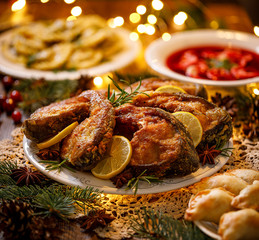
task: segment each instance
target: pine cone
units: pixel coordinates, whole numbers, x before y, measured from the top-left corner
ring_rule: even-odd
[[[0,228],[4,233],[4,238],[7,240],[28,239],[28,235],[29,231],[28,225],[32,217],[33,211],[29,205],[25,202],[24,202],[17,200],[3,200],[3,201],[0,207]]]
[[[54,217],[45,217],[47,218],[38,217],[34,216],[32,219],[30,225],[29,223],[30,233],[30,240],[59,240],[62,233],[62,231],[59,227],[58,229],[58,220]]]

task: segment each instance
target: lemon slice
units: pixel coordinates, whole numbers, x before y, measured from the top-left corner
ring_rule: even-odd
[[[162,86],[156,89],[155,91],[157,92],[161,92],[172,93],[181,92],[185,93],[187,92],[183,89],[179,87],[171,85],[165,85],[163,86]]]
[[[203,132],[203,130],[200,122],[198,118],[192,114],[188,112],[187,112],[179,111],[181,112],[177,112],[173,113],[173,117],[174,115],[179,121],[183,123],[187,130],[190,134],[193,141],[195,147],[199,144],[202,138]]]
[[[37,146],[40,150],[41,149],[47,148],[59,142],[73,131],[76,126],[78,126],[78,122],[75,122],[71,124],[64,129],[56,135],[53,137],[44,142],[37,144]]]
[[[130,141],[126,138],[122,136],[113,136],[112,139],[111,147],[106,157],[95,166],[91,171],[94,176],[98,178],[105,179],[110,179],[110,178],[115,176],[124,170],[124,169],[128,164],[130,161],[132,153],[132,149]]]

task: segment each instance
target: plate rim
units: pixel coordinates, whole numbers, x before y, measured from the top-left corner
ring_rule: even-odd
[[[198,221],[194,221],[194,224],[204,233],[210,237],[217,240],[221,240],[222,239],[218,233],[208,228],[208,224],[213,226],[215,225],[211,222],[207,221],[200,221],[196,220]],[[217,227],[218,229],[218,224]]]
[[[204,37],[213,35],[218,37],[226,41],[229,39],[234,39],[235,41],[246,42],[241,39],[249,38],[253,42],[258,42],[257,52],[259,55],[259,39],[254,34],[239,31],[231,30],[220,29],[216,30],[210,29],[200,29],[198,30],[189,30],[181,32],[173,33],[171,35],[171,40],[165,41],[161,38],[156,39],[150,44],[148,46],[145,51],[144,56],[147,63],[152,69],[159,73],[168,77],[174,78],[180,81],[187,82],[202,84],[210,86],[221,86],[225,87],[242,86],[247,84],[259,82],[259,77],[250,78],[245,80],[221,81],[215,81],[206,79],[196,78],[192,78],[175,72],[168,68],[164,62],[158,65],[157,55],[153,53],[157,49],[161,49],[161,46],[165,45],[169,46],[175,41],[182,38],[187,36],[191,38],[191,37],[201,35]],[[194,43],[189,46],[191,47],[200,46],[200,43]],[[168,57],[172,52],[169,51],[163,55],[165,55],[164,59]],[[242,46],[242,48],[253,50],[252,48],[246,48]],[[234,46],[238,47],[238,44],[235,43]],[[215,44],[218,45],[224,45],[222,44]]]
[[[58,182],[68,185],[73,186],[78,186],[83,188],[87,187],[93,187],[98,189],[104,193],[110,194],[127,195],[134,195],[134,190],[126,190],[123,188],[118,189],[114,186],[110,180],[104,180],[94,177],[91,173],[78,171],[72,172],[66,169],[61,170],[59,174],[57,171],[49,171],[45,169],[44,164],[41,164],[38,162],[39,158],[33,151],[33,147],[37,149],[35,144],[24,135],[23,142],[23,149],[26,156],[32,165],[41,172],[51,178]],[[140,183],[138,191],[136,195],[160,193],[178,189],[191,185],[201,180],[202,178],[207,177],[212,175],[221,169],[227,162],[229,158],[221,155],[215,158],[217,164],[210,169],[207,164],[203,166],[209,169],[197,176],[192,176],[202,168],[202,166],[194,173],[190,174],[186,176],[174,178],[168,178],[159,183],[155,183],[152,185],[147,185],[148,187],[143,189],[143,185],[145,188],[145,183]],[[66,174],[71,177],[75,178],[74,173],[75,174],[82,175],[87,179],[91,174],[92,178],[97,180],[103,184],[109,185],[107,186],[104,185],[101,187],[86,183],[80,182],[80,184],[74,184],[66,178],[67,177]],[[233,147],[233,142],[232,138],[226,143],[227,147]],[[182,180],[178,183],[170,183],[170,179],[172,181],[176,179]],[[61,173],[66,177],[62,179]],[[166,186],[163,188],[160,186]]]
[[[58,71],[60,72],[46,71],[26,68],[20,64],[11,62],[11,61],[5,58],[0,50],[0,72],[10,75],[14,77],[28,79],[35,79],[35,80],[44,78],[47,81],[77,80],[82,76],[88,76],[88,77],[101,75],[111,71],[115,71],[128,65],[136,59],[141,50],[142,46],[140,40],[132,41],[129,36],[130,32],[128,29],[121,27],[117,28],[111,28],[111,30],[119,34],[123,39],[126,44],[126,50],[114,55],[111,61],[105,62],[101,64],[88,68],[84,69],[80,69],[76,71]],[[10,30],[0,34],[0,47],[6,39],[10,38],[15,29]]]

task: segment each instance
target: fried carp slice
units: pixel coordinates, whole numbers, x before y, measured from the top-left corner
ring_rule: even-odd
[[[101,94],[95,91],[85,91],[78,97],[89,101],[90,101],[89,113],[89,117],[80,123],[73,131],[70,135],[65,138],[62,144],[61,151],[61,155],[60,153],[62,159],[68,159],[71,165],[78,169],[83,171],[92,169],[102,158],[107,150],[108,145],[112,139],[113,131],[115,124],[114,109],[109,101],[110,100],[105,99]]]
[[[59,102],[53,103],[47,106],[40,108],[33,113],[29,118],[24,121],[23,126],[24,133],[26,137],[37,143],[42,142],[54,136],[66,127],[76,121],[81,122],[89,116],[90,101],[85,101],[85,99],[81,99],[77,97],[73,97]]]
[[[84,92],[77,96],[39,109],[30,116],[31,117],[24,122],[24,134],[30,139],[36,142],[41,142],[55,135],[73,122],[78,121],[79,125],[73,130],[73,132],[64,139],[61,145],[61,151],[60,155],[62,159],[68,159],[68,162],[73,166],[81,170],[88,170],[94,167],[102,158],[106,151],[113,134],[113,130],[115,123],[114,109],[109,101],[101,94],[96,91],[90,90]]]
[[[206,99],[207,99],[207,92],[205,88],[201,85],[192,83],[185,83],[170,79],[164,79],[152,77],[153,78],[149,78],[141,80],[141,85],[139,91],[143,92],[146,91],[153,91],[162,86],[169,85],[176,86],[181,88],[187,92],[188,94],[200,96]],[[128,92],[130,92],[132,88],[132,90],[136,89],[139,84],[139,82],[132,83],[128,88],[124,89]]]
[[[132,104],[139,107],[149,107],[160,108],[169,112],[172,113],[179,111],[189,112],[196,116],[199,120],[202,126],[203,130],[203,134],[202,139],[197,148],[200,149],[204,149],[205,145],[213,146],[219,143],[224,143],[228,141],[232,135],[233,130],[231,117],[226,111],[209,102],[203,98],[183,93],[174,93],[174,94],[154,92],[150,92],[149,96],[142,94],[137,95],[133,100]]]
[[[197,170],[199,166],[199,158],[189,134],[181,123],[173,116],[164,110],[156,108],[137,107],[129,104],[126,104],[115,109],[116,121],[115,134],[126,136],[131,141],[132,149],[132,157],[129,165],[133,168],[137,175],[146,170],[148,174],[151,174],[159,177],[167,175],[187,175]]]

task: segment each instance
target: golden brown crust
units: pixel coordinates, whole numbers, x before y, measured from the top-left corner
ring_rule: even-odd
[[[197,170],[199,166],[199,160],[191,139],[184,127],[178,120],[165,111],[154,108],[137,107],[132,105],[127,104],[120,107],[116,108],[115,112],[116,116],[116,122],[115,133],[126,137],[131,141],[132,149],[132,155],[130,165],[138,175],[145,170],[147,170],[147,174],[153,174],[157,176],[172,175],[185,175]]]
[[[223,188],[214,188],[212,189],[208,189],[201,191],[191,198],[189,205],[189,206],[186,211],[184,217],[186,220],[193,221],[201,220],[215,222],[213,223],[218,223],[222,214],[235,209],[231,206],[231,201],[233,200],[234,196],[235,195],[227,191]]]
[[[61,151],[60,155],[62,159],[68,159],[68,162],[76,168],[83,170],[88,170],[94,167],[102,158],[106,151],[113,134],[113,130],[115,123],[114,109],[109,100],[108,101],[104,95],[96,91],[90,90],[83,92],[77,96],[39,109],[34,113],[33,113],[29,119],[25,121],[24,127],[26,136],[31,139],[37,142],[40,142],[55,135],[73,122],[78,121],[79,125],[74,129],[72,133],[63,140],[61,147]]]
[[[132,104],[136,106],[143,107],[153,107],[160,108],[167,111],[171,113],[181,111],[189,112],[196,116],[199,120],[202,126],[203,130],[203,135],[202,139],[200,143],[197,147],[199,149],[203,149],[207,144],[211,146],[219,142],[223,143],[228,141],[232,135],[233,128],[231,118],[227,112],[213,104],[204,99],[200,97],[182,93],[176,93],[172,94],[155,92],[150,92],[148,96],[144,94],[140,94],[135,97]]]
[[[207,94],[206,90],[202,85],[191,83],[184,82],[180,82],[176,80],[170,79],[165,79],[153,77],[152,77],[150,78],[149,78],[141,80],[141,85],[139,91],[143,92],[146,91],[153,91],[162,86],[166,85],[170,85],[179,87],[185,90],[188,94],[200,96],[206,99],[207,99]],[[139,82],[138,82],[131,84],[131,86],[125,89],[128,92],[137,88],[139,84]]]
[[[246,187],[247,185],[247,183],[242,179],[233,175],[221,174],[215,174],[212,176],[203,178],[200,182],[197,183],[192,186],[192,192],[194,193],[198,193],[198,192],[206,189],[210,189],[214,188],[221,187],[234,194],[234,195],[238,195],[240,191]]]
[[[238,196],[237,196],[233,199],[231,204],[236,208],[242,209],[247,208],[251,208],[257,210],[259,210],[259,181],[254,181],[253,184],[249,185],[242,190],[239,194]]]
[[[88,170],[93,168],[102,158],[107,149],[109,143],[111,139],[113,134],[113,130],[115,123],[114,114],[114,110],[110,102],[106,99],[98,92],[89,90],[84,92],[77,97],[80,99],[84,99],[90,103],[89,112],[89,117],[87,118],[78,125],[70,135],[65,138],[62,144],[61,151],[61,157],[64,159],[68,159],[71,164],[75,167],[81,170]]]
[[[218,233],[222,238],[224,240],[257,240],[259,235],[259,213],[253,209],[244,209],[239,211],[224,213],[220,220]]]

